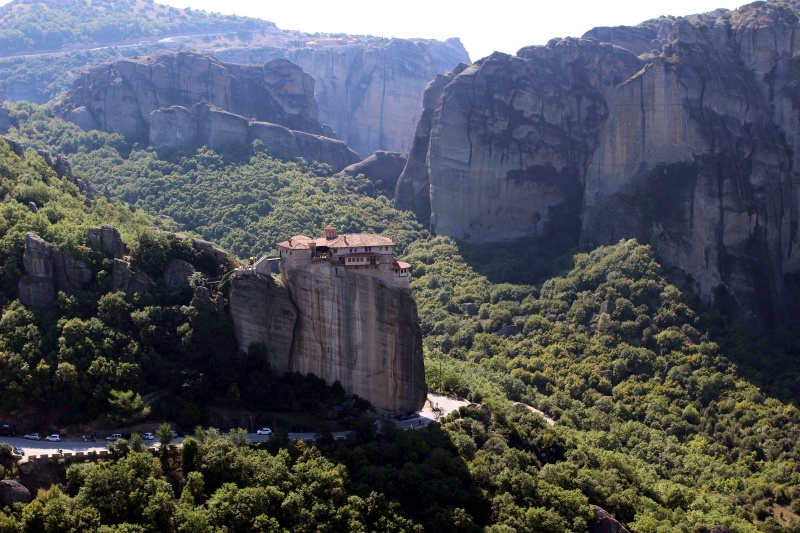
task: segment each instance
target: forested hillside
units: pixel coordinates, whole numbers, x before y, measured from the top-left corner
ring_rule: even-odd
[[[19,127],[11,133],[30,148],[48,148],[68,154],[75,172],[108,189],[115,202],[88,202],[32,155],[21,161],[1,144],[2,206],[3,307],[0,336],[4,413],[12,412],[28,400],[65,402],[76,421],[119,406],[119,393],[139,393],[176,383],[180,386],[163,412],[190,424],[203,422],[208,399],[265,414],[287,408],[327,413],[313,398],[342,402],[336,390],[294,375],[291,384],[269,383],[263,352],[236,353],[226,315],[189,305],[190,293],[163,289],[149,295],[112,292],[102,283],[104,262],[86,251],[85,229],[103,222],[118,226],[143,265],[153,250],[191,259],[180,240],[142,230],[162,220],[131,209],[123,200],[154,214],[170,216],[182,230],[199,232],[244,257],[268,252],[289,233],[317,234],[330,222],[346,231],[394,233],[413,268],[412,281],[424,337],[428,388],[462,396],[476,403],[421,431],[394,431],[386,424],[376,436],[373,420],[356,416],[348,422],[355,431],[345,442],[334,441],[323,424],[316,447],[289,443],[279,435],[264,447],[249,446],[239,434],[198,433],[198,442],[156,458],[123,448],[125,458],[114,464],[59,464],[62,484],[23,507],[0,511],[2,531],[214,531],[327,530],[378,531],[586,531],[594,515],[589,504],[600,506],[636,532],[698,532],[723,524],[731,531],[800,531],[798,371],[798,332],[781,330],[755,344],[725,324],[724,318],[697,305],[658,264],[649,246],[630,241],[563,258],[543,280],[526,272],[526,261],[508,250],[463,245],[447,238],[429,236],[411,213],[394,210],[372,183],[361,178],[333,179],[318,165],[277,160],[258,146],[164,154],[142,149],[120,137],[81,130],[53,120],[47,109],[18,104],[10,109]],[[95,277],[89,291],[60,298],[57,313],[35,313],[14,301],[25,231],[37,231],[45,240],[93,260]],[[556,423],[552,426],[528,407],[546,412]],[[41,207],[37,214],[28,209],[28,200]],[[10,461],[2,475],[16,474]]]
[[[100,44],[173,34],[234,31],[248,31],[273,27],[273,23],[251,18],[174,8],[147,0],[47,0],[35,2],[16,0],[0,7],[0,48],[6,53],[54,50],[73,45]]]

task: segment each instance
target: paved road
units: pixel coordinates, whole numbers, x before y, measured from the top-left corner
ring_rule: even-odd
[[[22,448],[27,456],[56,454],[60,450],[73,453],[80,452],[84,453],[106,451],[108,447],[104,437],[98,438],[96,442],[83,440],[82,437],[73,436],[65,437],[59,442],[27,440],[19,437],[0,437],[0,443],[7,443],[13,446]],[[469,405],[468,401],[435,394],[429,394],[423,409],[418,411],[419,417],[406,420],[392,419],[399,429],[421,429],[436,420],[436,409],[443,416],[463,405]],[[313,440],[316,433],[289,433],[289,440]],[[269,436],[252,433],[247,434],[249,441],[260,442],[268,440]],[[346,438],[348,431],[332,432],[334,439],[338,440]],[[159,445],[157,439],[152,441],[144,441],[151,447]],[[178,437],[172,442],[179,445],[183,442],[183,438]],[[377,420],[382,420],[382,415],[387,412],[379,411]]]

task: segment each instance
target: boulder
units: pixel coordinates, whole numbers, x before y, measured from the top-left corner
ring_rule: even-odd
[[[16,480],[4,479],[0,481],[0,508],[8,507],[12,509],[15,503],[28,504],[33,500],[30,492],[26,487]]]
[[[188,278],[197,271],[195,270],[193,265],[181,259],[172,259],[168,264],[163,274],[164,281],[168,286],[175,287],[188,287]]]
[[[0,136],[8,145],[11,152],[21,158],[24,157],[25,153],[24,147],[19,142],[15,140],[5,136]]]
[[[594,513],[594,518],[589,525],[589,533],[630,533],[629,530],[606,511],[598,506],[590,505],[590,507]]]
[[[53,273],[53,269],[51,253],[51,248],[44,239],[32,232],[27,232],[25,238],[25,248],[23,254],[23,260],[24,272],[26,276],[44,279],[52,280]]]
[[[104,254],[112,258],[121,259],[125,253],[126,249],[118,229],[110,225],[105,224],[98,227],[89,228],[88,236],[92,249],[96,251],[100,251]]]
[[[18,286],[18,297],[21,303],[27,307],[42,311],[49,311],[55,309],[57,294],[52,280],[27,276],[23,276],[20,280]]]
[[[205,253],[216,259],[218,263],[225,263],[228,259],[228,253],[209,242],[198,238],[192,238],[191,242],[194,250]]]
[[[399,177],[406,165],[408,160],[408,155],[395,152],[377,151],[374,154],[359,162],[351,165],[345,168],[336,175],[339,176],[354,176],[362,174],[373,182],[381,182],[381,188],[387,189],[393,194]]]
[[[80,290],[93,279],[93,273],[91,269],[83,260],[75,258],[60,250],[56,249],[52,251],[53,279],[55,286],[59,291],[63,291],[70,294]]]
[[[129,292],[152,292],[157,286],[150,276],[140,269],[131,268],[128,262],[123,259],[115,259],[113,268],[112,285],[114,289]]]

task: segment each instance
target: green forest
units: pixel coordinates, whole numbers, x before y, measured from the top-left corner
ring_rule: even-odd
[[[18,1],[0,6],[0,48],[7,53],[56,50],[69,45],[100,44],[168,35],[192,33],[255,30],[274,27],[273,23],[252,18],[175,8],[156,3],[152,0],[46,0],[40,2]]]
[[[631,240],[583,253],[572,250],[553,264],[546,276],[527,270],[524,258],[431,235],[414,213],[395,210],[381,186],[364,178],[333,178],[327,166],[276,158],[259,145],[158,153],[117,135],[84,131],[54,118],[49,108],[17,103],[9,106],[15,126],[9,135],[27,147],[26,158],[19,158],[0,140],[0,388],[0,413],[63,404],[63,423],[79,423],[107,413],[121,421],[169,419],[198,430],[181,448],[165,445],[157,456],[143,450],[139,436],[117,444],[120,460],[100,463],[53,459],[54,486],[38,491],[32,503],[0,510],[0,532],[391,531],[586,532],[598,505],[636,533],[703,532],[722,525],[732,532],[800,532],[798,331],[778,330],[768,338],[752,340],[681,288],[680,279],[661,267],[651,246]],[[237,260],[220,265],[191,249],[175,232],[203,236],[244,260],[274,251],[275,244],[292,234],[318,235],[328,223],[345,232],[367,231],[394,236],[403,260],[412,263],[412,288],[423,330],[427,388],[474,402],[420,431],[405,431],[374,422],[366,405],[357,405],[345,415],[336,406],[347,404],[340,386],[306,376],[271,377],[265,354],[256,345],[246,353],[236,351],[229,318],[221,311],[192,303],[192,288],[224,277]],[[57,310],[35,313],[17,301],[25,233],[31,231],[91,266],[92,279],[80,292],[59,295]],[[167,258],[182,258],[199,268],[189,287],[176,289],[160,283],[151,294],[113,291],[108,281],[109,258],[89,246],[87,229],[105,223],[118,227],[135,263],[158,279]],[[315,445],[288,441],[285,427],[265,444],[248,443],[241,430],[204,429],[211,404],[256,411],[264,423],[311,413],[319,421]],[[58,177],[36,154],[37,148],[67,154],[75,174],[85,177],[112,199],[87,200],[70,181]],[[169,399],[145,411],[140,396],[167,387]],[[20,475],[8,450],[0,449],[3,478]],[[330,437],[333,427],[353,430],[345,442]],[[553,425],[530,408],[547,413]]]

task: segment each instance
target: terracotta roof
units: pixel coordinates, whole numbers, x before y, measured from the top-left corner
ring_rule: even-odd
[[[289,237],[290,238],[286,241],[281,242],[277,244],[280,247],[292,249],[309,249],[309,243],[314,242],[314,239],[301,235]]]
[[[292,236],[286,241],[278,243],[278,246],[291,249],[308,249],[311,242],[319,246],[325,246],[336,249],[352,247],[379,246],[395,246],[393,239],[372,234],[364,233],[358,234],[348,234],[338,235],[333,239],[328,239],[321,237],[314,239],[304,236]]]
[[[411,264],[406,262],[399,261],[395,261],[393,266],[396,268],[401,269],[405,268],[407,269],[411,267]]]

